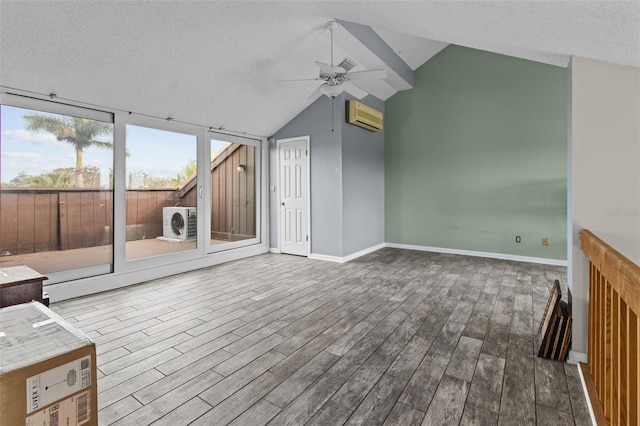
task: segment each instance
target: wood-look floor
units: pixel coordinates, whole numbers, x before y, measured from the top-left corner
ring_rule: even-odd
[[[96,295],[56,303],[51,308],[91,336],[97,344],[98,360],[99,424],[104,425],[331,425],[350,424],[376,425],[588,425],[590,421],[576,366],[535,358],[534,336],[554,278],[566,284],[566,268],[386,248],[342,265],[292,256],[268,254]]]

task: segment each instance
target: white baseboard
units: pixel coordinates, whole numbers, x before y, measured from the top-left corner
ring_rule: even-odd
[[[597,426],[597,423],[594,411],[591,402],[587,388],[586,382],[584,377],[583,374],[581,366],[577,366],[581,383],[582,385],[584,395],[589,412],[593,426]]]
[[[444,248],[424,246],[413,245],[393,243],[385,243],[385,247],[414,250],[450,254],[462,255],[514,261],[559,266],[567,266],[568,262],[565,260],[550,259],[506,254],[487,252],[474,251]]]
[[[376,245],[359,251],[344,257],[346,263],[347,262],[353,260],[357,258],[378,250],[381,249],[385,247],[385,243],[381,243]]]
[[[280,254],[281,252],[279,248],[270,248],[269,251],[271,253]]]
[[[320,254],[312,253],[308,256],[311,259],[319,260],[328,261],[339,263],[345,263],[385,247],[385,243],[380,243],[380,244],[367,248],[344,257],[324,255]]]
[[[587,363],[588,359],[587,354],[580,352],[569,350],[569,351],[566,362],[570,364]]]
[[[334,262],[339,263],[344,263],[345,261],[343,257],[333,256],[320,254],[312,253],[307,257],[310,259],[326,261]]]

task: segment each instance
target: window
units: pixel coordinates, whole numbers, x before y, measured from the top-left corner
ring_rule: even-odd
[[[262,205],[266,190],[263,173],[265,144],[264,139],[219,133],[197,126],[117,111],[109,113],[1,92],[0,119],[0,266],[27,265],[48,277],[46,285],[92,277],[90,291],[102,291],[151,278],[263,253],[267,250],[265,229],[266,206]],[[87,279],[68,286],[52,286],[49,291],[71,297],[87,293]]]
[[[217,134],[210,141],[211,156],[210,167],[210,187],[211,191],[210,202],[210,251],[217,251],[239,246],[256,243],[257,239],[257,234],[258,195],[256,191],[260,168],[257,142],[248,139]]]
[[[132,125],[126,125],[126,132],[126,259],[130,260],[195,249],[197,244],[197,136]]]
[[[211,144],[211,245],[218,245],[230,242],[252,239],[256,238],[256,147],[248,145],[212,139]]]
[[[112,236],[113,210],[113,122],[111,114],[92,112],[52,104],[50,110],[30,109],[6,105],[0,106],[1,161],[0,192],[0,266],[26,265],[43,274],[77,271],[67,277],[82,277],[111,272],[113,260]]]

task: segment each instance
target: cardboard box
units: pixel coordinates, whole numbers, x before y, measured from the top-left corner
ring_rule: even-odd
[[[56,425],[97,426],[97,386],[95,345],[86,335],[39,302],[33,302],[0,309],[0,425],[52,426]]]

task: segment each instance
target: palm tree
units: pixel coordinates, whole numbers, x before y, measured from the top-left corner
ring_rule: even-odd
[[[59,116],[40,114],[28,114],[23,117],[27,123],[26,130],[35,131],[45,131],[54,135],[58,141],[64,141],[73,145],[76,151],[75,183],[78,188],[83,187],[83,150],[91,146],[106,149],[110,149],[114,146],[112,142],[101,141],[97,139],[100,136],[104,136],[112,134],[112,124],[83,118],[64,116]]]

